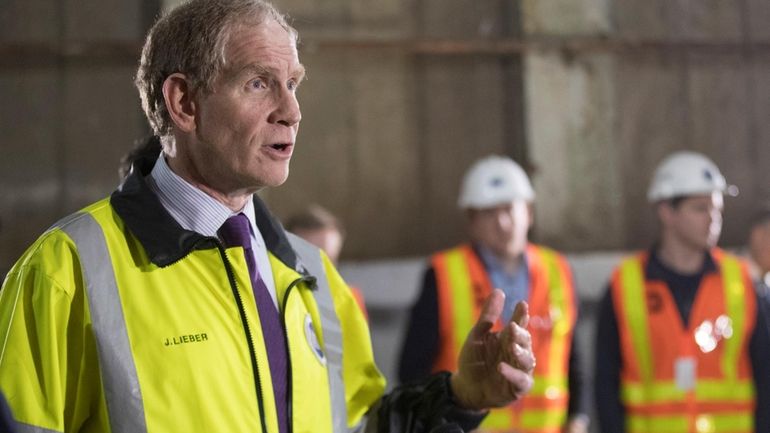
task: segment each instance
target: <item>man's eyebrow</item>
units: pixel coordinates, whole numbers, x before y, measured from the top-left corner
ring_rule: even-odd
[[[233,76],[251,75],[260,76],[272,76],[276,75],[272,69],[259,64],[254,63],[252,64],[248,64],[241,67],[234,71]],[[300,64],[293,72],[294,78],[299,82],[304,79],[306,72],[304,65]]]
[[[301,64],[295,69],[294,74],[296,77],[297,82],[300,82],[305,78],[306,72],[305,66]]]
[[[263,66],[259,64],[254,63],[252,64],[247,64],[239,68],[234,71],[233,76],[250,75],[264,76],[265,75],[271,75],[270,69]]]

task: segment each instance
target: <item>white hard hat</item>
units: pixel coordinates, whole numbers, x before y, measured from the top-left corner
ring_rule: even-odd
[[[737,195],[737,187],[728,184],[715,163],[705,156],[699,153],[690,151],[678,151],[668,156],[658,165],[650,185],[647,196],[648,201],[652,203],[676,197],[706,194],[717,192],[726,193],[730,195]]]
[[[532,201],[535,195],[529,179],[523,169],[510,158],[492,155],[478,160],[469,169],[464,177],[457,205],[461,208],[488,208],[519,200]]]

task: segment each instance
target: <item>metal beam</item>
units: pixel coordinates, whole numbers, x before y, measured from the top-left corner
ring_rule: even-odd
[[[304,36],[301,48],[309,51],[335,49],[365,50],[394,49],[418,54],[439,55],[491,55],[495,56],[518,55],[528,52],[549,51],[567,51],[576,53],[589,52],[649,51],[658,52],[716,52],[733,53],[751,50],[765,52],[770,52],[770,42],[719,41],[638,39],[580,36],[530,36],[526,38],[483,39],[471,40],[430,39],[318,38]]]
[[[29,67],[52,67],[64,65],[136,65],[142,46],[138,43],[126,43],[100,42],[57,44],[31,43],[17,44],[0,44],[0,68]]]
[[[517,56],[527,52],[554,51],[576,54],[590,52],[640,52],[679,53],[683,52],[725,54],[770,53],[770,42],[718,41],[673,41],[646,39],[631,39],[576,36],[554,37],[539,37],[467,40],[451,39],[344,38],[310,37],[304,36],[299,50],[311,52],[321,50],[396,50],[418,55],[457,56],[472,55],[499,56]],[[141,42],[95,42],[55,44],[35,43],[0,43],[0,68],[55,65],[60,63],[94,65],[104,64],[115,65],[136,65],[141,49]]]

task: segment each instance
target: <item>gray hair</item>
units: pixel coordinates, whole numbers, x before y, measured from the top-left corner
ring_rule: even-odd
[[[188,78],[192,91],[200,90],[209,91],[214,81],[226,65],[225,49],[233,29],[240,25],[259,25],[269,19],[275,20],[297,40],[297,32],[287,22],[286,18],[269,2],[262,0],[189,0],[158,20],[148,33],[142,52],[140,62],[135,79],[135,84],[140,94],[142,107],[155,134],[165,139],[170,138],[172,122],[163,97],[163,84],[170,74],[181,73]]]

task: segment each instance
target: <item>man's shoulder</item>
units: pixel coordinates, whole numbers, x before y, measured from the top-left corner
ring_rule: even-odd
[[[462,243],[457,245],[447,248],[436,251],[430,255],[430,258],[433,259],[446,256],[452,254],[462,253],[469,252],[475,254],[475,251],[470,243]]]
[[[25,269],[30,270],[40,270],[51,277],[67,268],[76,266],[78,259],[77,247],[68,231],[77,226],[82,224],[84,219],[93,218],[93,219],[102,218],[105,212],[111,212],[108,199],[103,199],[61,219],[52,225],[27,249],[9,272],[9,275],[20,272]],[[93,225],[94,229],[99,225]]]
[[[649,260],[649,252],[645,250],[638,250],[623,254],[617,261],[617,262],[611,269],[607,286],[609,288],[613,286],[615,282],[618,282],[623,272],[632,269],[639,269],[641,277],[645,280],[647,272],[646,268]]]
[[[318,251],[322,252],[322,250],[316,246],[307,241],[301,237],[291,232],[284,230],[284,232],[289,243],[296,252],[300,253],[303,251],[311,251],[314,253]]]
[[[63,231],[75,225],[82,223],[82,219],[85,218],[91,217],[95,219],[102,218],[107,214],[111,214],[113,211],[110,205],[109,198],[104,198],[91,204],[57,221],[48,228],[41,237],[41,238],[51,233],[59,231]]]
[[[540,253],[549,254],[557,257],[561,259],[565,259],[565,255],[561,252],[551,247],[545,245],[534,243],[528,243],[527,248],[529,252],[534,253]]]
[[[707,252],[713,262],[725,260],[726,259],[735,261],[739,263],[748,265],[748,261],[746,257],[724,249],[716,247]]]

